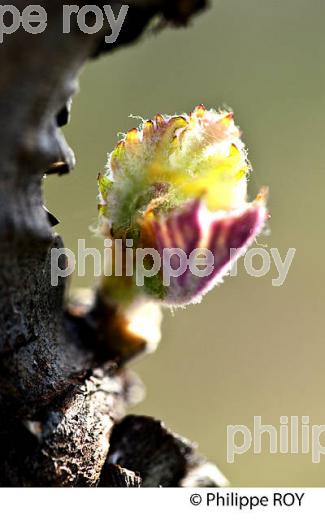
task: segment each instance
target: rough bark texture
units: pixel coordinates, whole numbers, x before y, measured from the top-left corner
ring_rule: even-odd
[[[114,364],[119,347],[108,340],[105,354],[98,355],[103,340],[97,333],[99,321],[110,318],[101,312],[99,303],[91,312],[81,304],[68,312],[64,309],[64,283],[52,288],[50,281],[50,256],[52,247],[62,247],[62,239],[54,234],[51,226],[56,220],[44,209],[42,197],[42,180],[44,173],[66,174],[74,167],[74,156],[58,128],[68,122],[71,98],[77,87],[77,78],[82,66],[87,60],[121,45],[133,42],[140,36],[150,20],[157,14],[164,23],[184,24],[206,3],[202,0],[142,0],[129,2],[130,9],[118,41],[113,45],[104,44],[107,27],[99,34],[85,35],[74,26],[71,34],[62,35],[62,1],[45,0],[37,2],[48,12],[48,27],[42,35],[29,35],[21,29],[14,35],[7,36],[0,48],[0,244],[0,484],[8,486],[108,486],[137,487],[141,485],[186,485],[184,480],[196,468],[203,467],[205,462],[194,454],[192,445],[169,432],[158,422],[151,418],[132,417],[124,418],[128,404],[138,401],[142,384],[125,367],[125,358]],[[21,11],[30,3],[25,0],[15,0],[15,4]],[[209,483],[217,486],[222,480],[215,479]],[[110,2],[118,10],[120,2]]]

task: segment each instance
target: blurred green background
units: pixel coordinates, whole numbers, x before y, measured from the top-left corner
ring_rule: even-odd
[[[311,424],[325,424],[324,263],[325,246],[323,225],[325,152],[325,65],[325,0],[217,0],[212,3],[212,8],[194,20],[190,28],[177,30],[168,29],[158,35],[145,38],[135,46],[123,49],[88,66],[82,76],[80,93],[74,100],[71,122],[65,133],[77,156],[77,169],[68,177],[46,179],[46,200],[48,207],[62,220],[58,230],[63,236],[66,246],[76,250],[77,238],[86,238],[89,247],[102,244],[101,239],[93,237],[89,227],[96,222],[96,175],[104,168],[107,153],[115,146],[117,133],[135,125],[127,116],[134,114],[151,117],[157,112],[170,113],[189,111],[199,102],[211,107],[231,106],[243,133],[254,169],[250,190],[253,196],[263,184],[270,186],[271,234],[260,238],[259,242],[278,248],[283,257],[292,246],[297,252],[285,284],[281,288],[271,287],[277,272],[273,263],[270,274],[263,278],[248,277],[240,261],[239,277],[228,279],[205,298],[202,304],[175,313],[165,312],[162,343],[156,354],[139,360],[134,366],[145,382],[148,397],[133,411],[160,417],[171,428],[197,442],[201,451],[216,462],[234,486],[296,486],[325,485],[325,459],[319,464],[312,464],[310,455],[270,455],[266,441],[261,455],[247,454],[237,457],[234,464],[228,464],[226,458],[226,429],[228,424],[242,424],[252,428],[253,416],[262,416],[263,423],[279,427],[280,416],[309,416]],[[86,287],[94,283],[90,269],[87,278],[74,278],[73,287]]]

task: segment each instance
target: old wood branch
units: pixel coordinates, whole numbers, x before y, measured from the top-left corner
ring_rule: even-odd
[[[42,185],[44,172],[66,174],[75,166],[74,155],[58,128],[68,122],[71,99],[77,87],[77,79],[82,67],[90,58],[136,40],[141,35],[151,19],[157,15],[166,23],[185,24],[194,13],[204,5],[204,0],[149,0],[131,1],[127,18],[117,42],[110,46],[104,40],[108,27],[93,35],[85,35],[74,22],[70,34],[62,34],[62,1],[39,0],[47,13],[47,28],[41,35],[30,35],[21,28],[13,35],[7,36],[0,50],[0,274],[0,485],[46,486],[97,486],[180,485],[188,472],[202,463],[196,457],[191,446],[166,430],[154,419],[130,418],[115,427],[125,414],[127,406],[138,399],[141,389],[139,381],[122,366],[109,362],[109,354],[99,357],[95,334],[86,340],[78,327],[86,324],[68,318],[64,308],[65,288],[62,280],[56,288],[51,285],[51,249],[64,246],[61,239],[52,232],[53,219],[43,206]],[[135,427],[136,423],[150,443],[141,445]],[[21,12],[28,4],[27,0],[15,0],[15,4]],[[121,2],[110,2],[116,11],[120,8]],[[117,461],[116,447],[122,445],[121,455]],[[108,451],[113,430],[112,447]]]

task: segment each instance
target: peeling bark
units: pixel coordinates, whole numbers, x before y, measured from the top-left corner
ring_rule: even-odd
[[[71,99],[77,87],[77,78],[83,64],[99,54],[133,42],[140,37],[150,20],[157,15],[166,23],[184,24],[206,3],[202,0],[147,0],[131,1],[127,21],[116,44],[110,46],[104,43],[107,27],[97,34],[85,35],[74,26],[71,34],[62,35],[62,1],[41,0],[48,14],[48,27],[42,35],[29,35],[21,29],[14,35],[8,36],[0,49],[0,152],[0,391],[0,485],[5,486],[104,486],[137,487],[141,485],[181,485],[188,472],[200,464],[191,445],[168,432],[156,420],[130,417],[123,420],[128,405],[137,401],[141,392],[141,385],[136,377],[125,368],[125,359],[121,358],[119,366],[111,362],[119,348],[108,341],[108,352],[99,357],[97,326],[102,330],[103,324],[90,325],[94,310],[78,319],[64,309],[65,287],[62,280],[57,287],[51,287],[50,264],[52,247],[63,247],[62,239],[53,233],[54,218],[43,207],[42,182],[43,174],[67,174],[74,167],[75,159],[59,128],[68,123]],[[145,439],[150,439],[149,447],[139,441],[136,425],[140,426]],[[29,3],[25,0],[16,0],[15,4],[21,11]],[[123,458],[116,460],[116,448],[123,444]],[[98,320],[109,319],[107,315],[96,313]],[[118,10],[120,2],[110,2]]]

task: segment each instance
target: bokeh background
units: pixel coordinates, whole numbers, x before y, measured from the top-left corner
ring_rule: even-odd
[[[296,248],[297,252],[285,284],[279,288],[271,286],[277,271],[273,263],[269,275],[262,278],[251,278],[245,273],[241,261],[238,277],[228,279],[205,298],[202,304],[175,313],[165,312],[162,341],[158,352],[134,363],[147,388],[147,398],[134,411],[162,418],[169,427],[197,442],[201,451],[218,464],[234,486],[294,486],[325,485],[325,459],[318,465],[311,463],[311,455],[270,455],[266,441],[261,455],[247,454],[237,457],[234,464],[228,464],[226,458],[226,429],[228,424],[242,424],[252,428],[253,416],[262,416],[263,423],[279,427],[280,416],[309,416],[311,424],[325,424],[324,273],[325,117],[325,5],[324,0],[216,0],[208,11],[195,19],[191,27],[179,30],[168,29],[156,36],[146,37],[135,46],[123,49],[88,66],[83,74],[80,94],[74,99],[71,124],[64,131],[77,156],[77,169],[68,177],[47,179],[45,189],[47,206],[62,220],[58,230],[64,237],[66,246],[76,250],[77,238],[86,238],[88,246],[101,246],[101,239],[95,238],[89,228],[96,220],[96,175],[104,168],[107,153],[114,147],[117,133],[135,125],[129,114],[151,117],[157,112],[170,113],[189,111],[200,102],[209,107],[231,106],[242,129],[254,170],[250,189],[253,196],[262,185],[270,186],[271,234],[258,239],[268,247],[277,247],[283,257],[289,248]],[[94,283],[90,266],[87,278],[73,278],[72,287],[86,287]]]

